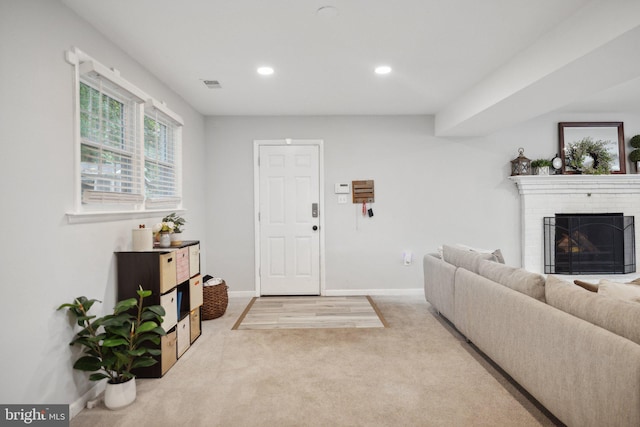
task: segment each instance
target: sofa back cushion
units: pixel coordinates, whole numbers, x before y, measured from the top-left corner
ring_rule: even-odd
[[[498,263],[483,260],[479,262],[479,270],[478,272],[481,276],[541,301],[545,303],[545,278],[539,274],[530,272],[524,269],[513,267]]]
[[[633,283],[621,283],[615,282],[605,279],[601,279],[598,286],[598,293],[604,296],[617,299],[639,303],[640,303],[640,285]]]
[[[483,260],[497,261],[496,256],[491,253],[483,253],[472,251],[449,245],[443,245],[443,249],[442,256],[443,260],[457,267],[460,267],[475,273],[478,273],[479,262]]]
[[[569,282],[564,281],[550,274],[546,282],[546,300],[548,304],[559,309],[626,338],[640,345],[640,303],[619,300],[600,295],[586,290]]]

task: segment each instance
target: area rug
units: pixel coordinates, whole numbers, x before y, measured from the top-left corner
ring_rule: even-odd
[[[283,329],[317,329],[340,328],[382,328],[387,327],[385,320],[371,297],[365,296],[322,297],[312,296],[294,296],[292,297],[256,297],[252,299],[233,327],[232,330]]]

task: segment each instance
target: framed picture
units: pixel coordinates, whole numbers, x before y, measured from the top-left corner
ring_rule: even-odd
[[[567,166],[567,151],[572,144],[579,142],[586,138],[590,138],[595,141],[604,141],[606,144],[606,149],[611,155],[613,159],[611,166],[611,173],[616,174],[626,174],[626,165],[623,124],[622,122],[559,122],[559,149],[562,162],[562,173],[570,174],[579,172]]]

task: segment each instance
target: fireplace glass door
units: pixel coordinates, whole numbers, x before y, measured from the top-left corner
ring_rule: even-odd
[[[557,214],[553,217],[544,217],[545,273],[554,274],[623,274],[635,272],[635,243],[634,218],[625,216],[621,213],[607,213],[603,214]]]

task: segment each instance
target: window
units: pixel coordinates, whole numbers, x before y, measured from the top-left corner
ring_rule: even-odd
[[[80,134],[81,138],[80,159],[82,202],[86,204],[97,203],[139,203],[143,201],[142,186],[139,177],[137,159],[139,155],[136,127],[137,121],[135,100],[114,90],[99,77],[93,79],[83,76],[79,88],[80,110]]]
[[[155,102],[147,102],[147,111],[144,118],[144,175],[146,203],[147,207],[156,207],[175,204],[180,201],[179,182],[178,177],[180,176],[179,161],[179,144],[181,127],[179,123],[168,114],[164,113]]]
[[[117,211],[122,212],[137,212],[154,209],[166,208],[179,209],[181,202],[181,137],[182,119],[166,107],[121,77],[116,70],[109,69],[82,52],[76,49],[67,52],[67,61],[75,66],[76,76],[77,163],[78,167],[77,197],[75,214]]]

